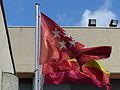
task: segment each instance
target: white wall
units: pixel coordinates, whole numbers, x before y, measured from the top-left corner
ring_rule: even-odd
[[[18,78],[14,75],[10,73],[3,73],[2,76],[3,74],[2,85],[2,90],[18,90]]]
[[[12,63],[10,54],[8,44],[7,37],[5,29],[4,21],[1,7],[1,2],[0,4],[0,90],[1,90],[1,86],[2,76],[2,72],[6,72],[13,73],[14,75],[13,64]]]
[[[111,56],[110,58],[105,60],[101,60],[101,62],[107,70],[113,73],[120,73],[120,44],[119,40],[120,36],[119,34],[120,32],[120,28],[99,28],[77,27],[64,27],[64,29],[68,32],[78,41],[86,45],[86,47],[101,46],[107,45],[111,45],[113,49],[112,52]],[[34,72],[34,46],[34,32],[35,28],[33,27],[9,27],[9,29],[12,47],[14,54],[15,63],[17,72]]]

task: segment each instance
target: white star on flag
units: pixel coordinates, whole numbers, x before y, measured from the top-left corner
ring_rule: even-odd
[[[77,41],[73,40],[68,42],[70,43],[70,46],[74,46],[75,48],[75,42]]]
[[[54,38],[59,37],[60,39],[60,34],[59,36],[60,31],[57,31],[57,28],[54,29],[56,30],[51,32],[55,34],[54,37]]]
[[[66,36],[70,38],[72,36],[70,34],[64,31],[64,35],[65,33],[64,37],[66,37]]]
[[[64,48],[67,49],[65,43],[67,43],[63,41],[58,43],[61,45],[60,48],[60,49]]]

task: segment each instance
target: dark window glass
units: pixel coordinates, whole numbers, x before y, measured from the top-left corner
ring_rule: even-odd
[[[106,88],[104,88],[96,87],[95,85],[87,84],[81,84],[67,83],[62,83],[64,84],[56,85],[53,84],[49,85],[51,84],[47,85],[48,84],[44,85],[44,90],[106,90]],[[120,79],[111,79],[110,82],[112,85],[112,89],[110,90],[120,90]]]
[[[106,88],[100,88],[90,84],[78,84],[68,83],[64,83],[62,84],[57,85],[51,84],[44,84],[44,90],[106,90]],[[19,79],[19,85],[20,89],[18,90],[33,90],[33,79]],[[112,85],[112,89],[110,90],[120,90],[120,79],[114,79],[110,80],[110,82]]]
[[[19,90],[32,90],[33,86],[33,80],[31,79],[19,79]]]

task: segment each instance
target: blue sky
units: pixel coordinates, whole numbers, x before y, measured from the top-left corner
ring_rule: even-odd
[[[109,27],[108,26],[111,19],[116,19],[120,20],[120,0],[3,0],[4,2],[5,11],[6,15],[7,22],[9,26],[35,26],[35,8],[34,3],[36,2],[40,3],[40,10],[56,22],[61,26],[87,26],[88,20],[90,18],[96,18],[97,22],[97,26]]]

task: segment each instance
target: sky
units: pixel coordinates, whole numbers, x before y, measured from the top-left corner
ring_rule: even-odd
[[[47,15],[48,16],[58,24],[61,26],[77,26],[84,27],[88,26],[88,19],[96,19],[97,28],[98,27],[108,27],[111,20],[111,19],[115,19],[120,20],[120,0],[3,0],[4,4],[5,11],[7,23],[10,26],[35,26],[35,5],[34,5],[36,2],[40,4],[40,8],[39,6],[40,11]],[[119,24],[118,27],[120,26]]]

